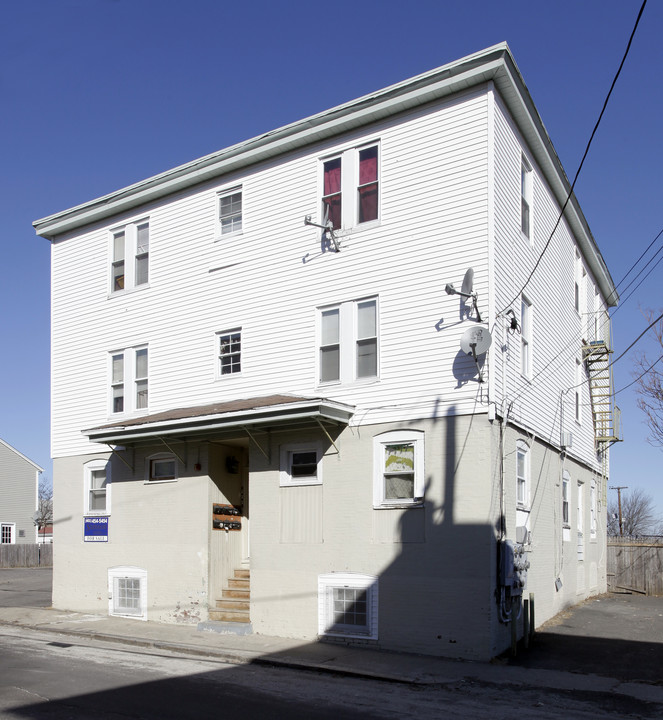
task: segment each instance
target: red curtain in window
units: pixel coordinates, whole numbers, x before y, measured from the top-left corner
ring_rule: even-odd
[[[360,151],[359,156],[359,222],[365,222],[377,219],[378,215],[378,185],[377,146]]]
[[[323,202],[327,210],[327,217],[332,223],[334,229],[339,229],[341,226],[341,159],[339,158],[324,163],[324,193]]]

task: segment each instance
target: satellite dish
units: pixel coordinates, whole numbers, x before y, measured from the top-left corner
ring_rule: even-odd
[[[479,327],[473,327],[464,332],[460,341],[460,346],[463,353],[472,356],[476,365],[479,376],[479,382],[483,382],[483,377],[479,366],[478,357],[485,354],[489,348],[492,342],[491,334],[487,328]]]
[[[473,279],[474,273],[473,268],[469,268],[466,272],[464,278],[461,289],[461,293],[466,296],[471,296],[473,289]]]
[[[445,287],[445,292],[449,295],[457,294],[465,298],[471,299],[474,310],[476,313],[478,322],[483,322],[477,304],[478,293],[473,292],[473,281],[474,273],[473,268],[468,268],[465,274],[463,281],[462,286],[460,291],[455,289],[454,285],[449,283]]]
[[[464,353],[475,357],[485,354],[489,348],[492,342],[492,338],[490,332],[487,328],[479,327],[472,327],[466,331],[461,338],[460,343],[461,349]]]

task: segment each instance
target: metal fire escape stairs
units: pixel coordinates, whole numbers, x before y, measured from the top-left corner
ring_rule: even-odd
[[[595,332],[597,339],[590,341],[583,341],[582,350],[582,356],[587,372],[595,436],[595,447],[602,457],[603,465],[603,477],[607,479],[607,449],[613,444],[622,440],[621,433],[621,415],[619,407],[614,404],[614,391],[613,376],[610,360],[613,351],[610,346],[610,319],[604,323],[606,339],[598,337],[600,332]]]

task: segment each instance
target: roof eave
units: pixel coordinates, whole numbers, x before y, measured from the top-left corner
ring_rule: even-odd
[[[240,430],[244,427],[257,428],[264,426],[286,425],[302,421],[317,419],[344,425],[348,424],[354,412],[354,407],[346,404],[327,400],[308,400],[295,403],[230,412],[153,422],[147,418],[145,423],[122,426],[116,424],[82,431],[91,441],[104,444],[121,444],[172,436],[194,436],[202,433],[207,434],[218,431]]]

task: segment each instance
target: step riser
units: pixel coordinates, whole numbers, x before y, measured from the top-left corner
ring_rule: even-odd
[[[218,609],[232,611],[246,612],[248,613],[250,609],[250,602],[243,600],[216,600],[216,608]]]
[[[235,613],[226,611],[216,610],[209,610],[209,619],[213,621],[222,622],[250,623],[250,618],[248,614]]]

